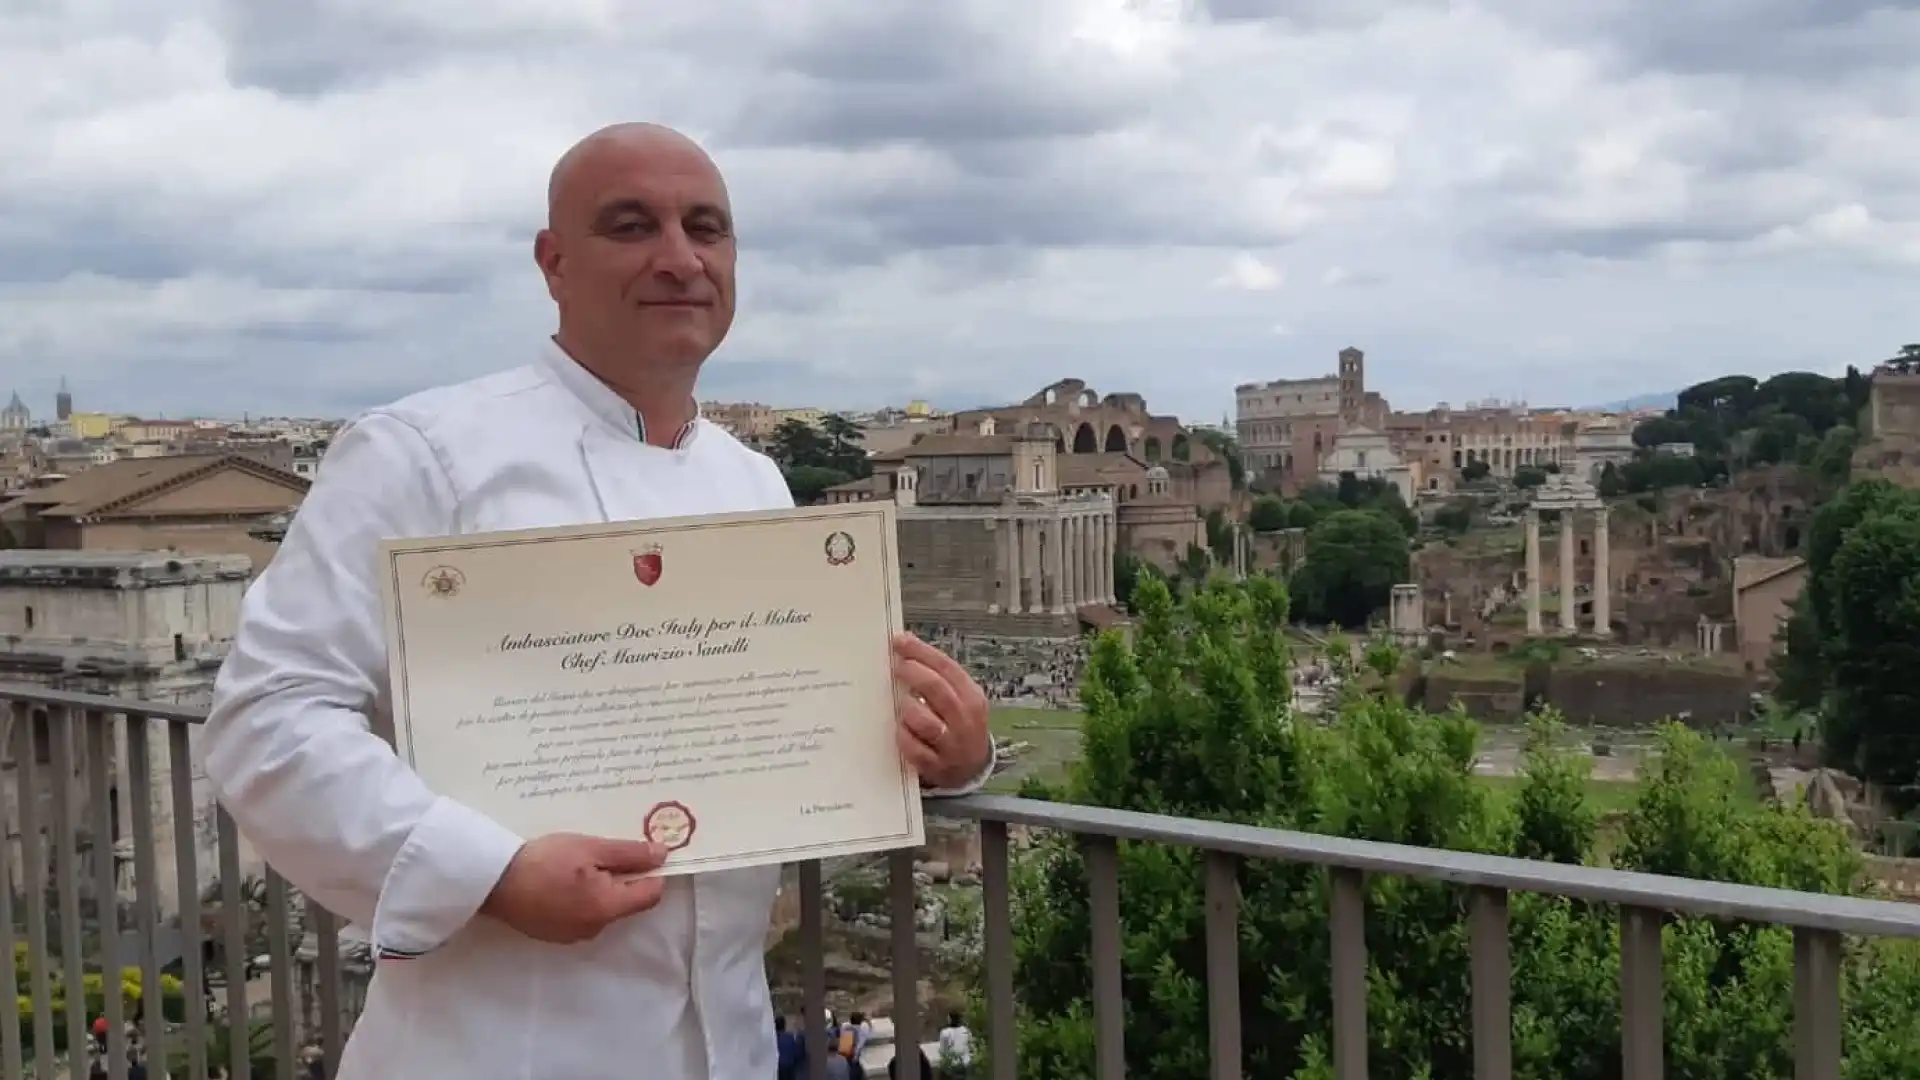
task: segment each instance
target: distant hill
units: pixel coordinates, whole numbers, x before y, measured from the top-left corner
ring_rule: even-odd
[[[1614,412],[1625,412],[1651,408],[1670,409],[1675,407],[1678,396],[1678,391],[1645,394],[1588,407],[1591,411]]]

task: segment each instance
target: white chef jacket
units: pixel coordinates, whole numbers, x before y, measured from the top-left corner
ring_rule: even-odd
[[[550,342],[536,363],[509,372],[424,392],[365,414],[339,434],[273,562],[245,596],[235,642],[217,680],[202,744],[204,767],[219,797],[255,849],[296,887],[369,932],[379,961],[364,1009],[338,1067],[340,1080],[766,1080],[776,1067],[763,949],[779,872],[773,867],[671,878],[657,908],[614,924],[593,941],[566,947],[534,941],[476,912],[523,841],[490,818],[433,792],[390,749],[390,698],[377,564],[380,540],[788,507],[792,498],[776,465],[706,420],[695,419],[669,450],[648,445],[632,408]]]

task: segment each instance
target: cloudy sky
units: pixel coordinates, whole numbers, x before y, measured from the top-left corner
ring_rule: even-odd
[[[742,314],[702,385],[706,397],[858,407],[922,396],[953,408],[1009,399],[1071,374],[1199,421],[1219,418],[1237,382],[1324,373],[1344,344],[1368,351],[1370,384],[1403,408],[1497,396],[1576,405],[1677,388],[1724,371],[1831,370],[1885,358],[1920,329],[1920,4],[1838,0],[719,0],[7,0],[0,4],[0,381],[44,412],[63,374],[84,407],[155,413],[347,413],[425,386],[522,363],[551,322],[529,250],[551,161],[577,137],[604,123],[643,118],[677,125],[708,144],[729,178],[741,231]]]

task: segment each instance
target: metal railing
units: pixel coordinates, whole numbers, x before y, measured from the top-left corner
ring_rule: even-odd
[[[15,1021],[0,1025],[0,1079],[86,1075],[91,1021],[106,1018],[109,1076],[125,1080],[131,1058],[127,1003],[116,989],[129,967],[139,974],[137,1034],[150,1075],[251,1077],[253,1058],[272,1056],[277,1076],[292,1080],[309,1035],[328,1065],[337,1062],[356,1003],[343,978],[339,919],[310,900],[295,906],[287,881],[265,867],[258,881],[243,877],[242,840],[233,820],[195,788],[190,739],[204,712],[158,703],[0,685],[0,718],[8,724],[4,744],[15,832],[0,865],[0,941],[27,985],[15,999]],[[256,1018],[249,1002],[248,984],[259,977],[250,927],[263,922],[268,1016]],[[211,847],[217,887],[202,879],[202,847]],[[219,907],[218,932],[205,932],[209,904]],[[88,974],[102,979],[97,1006],[85,985]],[[178,995],[171,993],[167,968],[178,969]],[[160,849],[171,849],[171,868],[161,867]],[[296,976],[304,997],[296,1019]]]
[[[1794,1051],[1798,1080],[1839,1080],[1843,935],[1920,938],[1920,906],[1524,860],[995,796],[928,802],[932,816],[977,822],[981,834],[987,1077],[1014,1080],[1016,1064],[1011,827],[1073,833],[1085,854],[1091,917],[1091,967],[1097,1074],[1104,1080],[1125,1076],[1119,857],[1121,840],[1180,845],[1205,850],[1205,956],[1211,1075],[1216,1080],[1242,1077],[1238,870],[1244,860],[1270,859],[1325,867],[1331,878],[1332,1056],[1340,1080],[1367,1077],[1365,882],[1367,875],[1404,875],[1467,888],[1475,1080],[1504,1080],[1513,1072],[1509,894],[1533,892],[1619,907],[1623,1074],[1626,1080],[1656,1080],[1664,1069],[1661,922],[1668,913],[1790,926],[1795,934]],[[201,712],[158,704],[0,686],[10,725],[6,744],[18,815],[18,846],[0,861],[0,934],[11,951],[24,933],[28,1017],[0,1026],[0,1080],[57,1075],[54,1045],[86,1046],[87,1007],[55,1009],[89,973],[138,969],[144,1003],[162,983],[162,970],[177,952],[184,1007],[174,1023],[163,1008],[143,1008],[139,1028],[149,1062],[179,1062],[173,1074],[203,1080],[211,1064],[238,1078],[252,1075],[250,891],[243,882],[242,841],[231,819],[195,793],[189,746]],[[309,1039],[331,1071],[361,997],[344,977],[339,920],[309,900],[296,913],[287,883],[269,869],[262,874],[269,1010],[265,1051],[289,1080]],[[915,851],[888,854],[892,985],[894,1045],[910,1058],[923,1038]],[[826,1008],[824,887],[820,862],[798,866],[802,979],[811,1077],[825,1078],[826,1032],[814,1021]],[[110,979],[100,1005],[108,1023],[111,1076],[126,1076],[125,1008]],[[213,1063],[210,973],[220,976],[224,1016],[245,1020]],[[200,849],[211,842],[217,867],[218,934],[205,934]],[[125,880],[118,851],[94,838],[118,836],[118,799],[84,796],[116,790],[125,782],[132,880]],[[86,900],[107,930],[85,933]],[[160,843],[172,848],[172,876],[162,878]],[[220,957],[215,972],[204,961],[209,944]],[[164,798],[155,799],[155,776],[164,774]]]

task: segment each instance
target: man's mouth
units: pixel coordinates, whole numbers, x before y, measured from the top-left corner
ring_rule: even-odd
[[[711,306],[710,302],[695,300],[667,300],[663,301],[643,301],[640,306],[648,308],[677,309],[682,310],[703,309]]]

